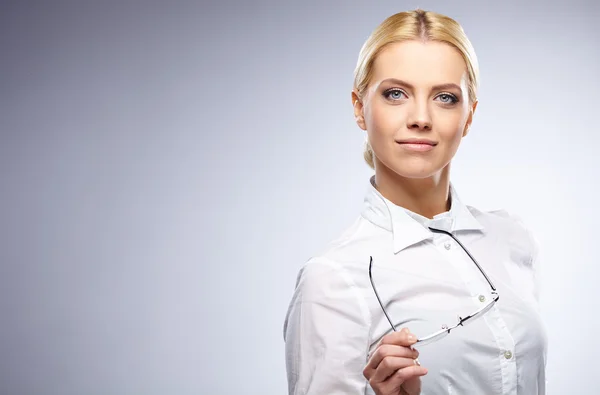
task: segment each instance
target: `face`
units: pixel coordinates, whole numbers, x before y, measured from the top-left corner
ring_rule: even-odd
[[[424,178],[436,175],[448,165],[459,147],[461,139],[467,134],[477,102],[469,105],[468,92],[468,77],[466,65],[458,50],[448,44],[436,42],[405,41],[387,45],[374,61],[372,79],[362,98],[353,90],[352,97],[356,119],[359,126],[368,133],[368,138],[375,155],[376,171],[382,166],[403,177],[410,178]],[[406,143],[412,140],[417,144]]]

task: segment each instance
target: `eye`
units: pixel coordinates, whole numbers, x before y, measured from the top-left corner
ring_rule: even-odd
[[[458,102],[459,101],[457,97],[455,95],[448,93],[443,93],[437,96],[437,98],[439,98],[442,103],[447,104],[454,104]]]
[[[405,92],[400,89],[396,88],[393,88],[388,90],[383,93],[384,97],[396,101],[401,99],[403,94],[404,95],[406,96]]]

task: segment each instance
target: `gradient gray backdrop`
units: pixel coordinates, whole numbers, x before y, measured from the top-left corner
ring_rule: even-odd
[[[361,45],[376,25],[395,12],[420,7],[448,14],[462,24],[478,52],[481,68],[480,102],[473,126],[453,162],[452,178],[465,202],[483,209],[502,207],[522,215],[540,239],[543,251],[543,314],[549,330],[548,394],[596,394],[599,341],[599,185],[600,6],[594,1],[496,2],[437,1],[323,2],[240,1],[236,2],[2,2],[0,8],[0,394],[283,394],[287,391],[284,359],[283,320],[300,265],[357,217],[371,171],[362,160],[363,132],[354,124],[351,102],[352,74]]]

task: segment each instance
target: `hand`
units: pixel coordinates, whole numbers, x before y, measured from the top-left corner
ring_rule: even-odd
[[[383,337],[375,351],[371,356],[366,366],[363,371],[364,375],[377,395],[419,395],[421,390],[421,381],[420,377],[427,374],[427,369],[420,366],[417,361],[419,352],[411,347],[415,343],[417,339],[406,327],[400,331],[391,333]]]

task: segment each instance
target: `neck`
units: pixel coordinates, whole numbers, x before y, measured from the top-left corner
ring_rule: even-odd
[[[380,163],[375,163],[375,182],[377,190],[387,199],[393,203],[423,216],[431,219],[436,215],[449,210],[451,203],[449,197],[449,188],[450,182],[449,178],[450,164],[445,167],[438,173],[426,178],[407,178],[399,175],[386,167]]]

